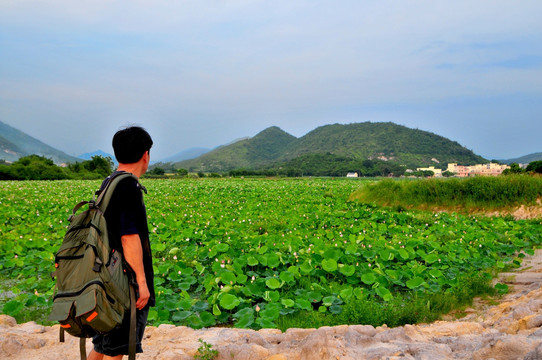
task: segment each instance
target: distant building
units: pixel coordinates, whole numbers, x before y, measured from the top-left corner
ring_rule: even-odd
[[[449,163],[448,166],[447,171],[452,173],[456,176],[460,177],[477,176],[496,176],[501,175],[504,170],[511,167],[507,165],[503,165],[495,163],[483,164],[479,164],[471,166],[467,166],[459,165],[456,163]]]
[[[435,166],[429,166],[431,167],[423,168],[417,168],[417,171],[431,171],[433,172],[435,177],[441,177],[442,175],[442,170],[434,167]]]
[[[348,178],[355,178],[359,177],[358,173],[356,172],[348,172],[346,176]]]

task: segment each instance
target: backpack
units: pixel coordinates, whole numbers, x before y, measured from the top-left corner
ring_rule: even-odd
[[[130,310],[131,322],[130,328],[129,359],[135,359],[135,309],[135,295],[134,280],[128,265],[120,252],[110,248],[106,220],[104,215],[115,188],[121,180],[130,177],[137,178],[129,173],[116,173],[110,178],[108,183],[95,193],[93,200],[80,202],[74,208],[68,219],[70,223],[61,245],[55,256],[55,271],[52,275],[56,280],[52,310],[48,320],[60,322],[60,341],[64,343],[64,331],[80,339],[81,359],[86,360],[85,339],[98,334],[105,334],[121,325],[126,311]],[[83,206],[88,204],[88,209],[76,216],[77,211]]]

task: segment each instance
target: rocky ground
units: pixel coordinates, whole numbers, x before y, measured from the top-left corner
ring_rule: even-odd
[[[155,359],[174,360],[194,359],[201,339],[218,351],[217,360],[344,359],[491,359],[499,360],[512,359],[542,359],[542,249],[531,257],[527,257],[518,272],[501,274],[501,280],[509,284],[512,290],[508,295],[499,300],[500,304],[490,306],[480,302],[474,307],[467,310],[468,316],[454,321],[438,321],[432,324],[410,325],[394,328],[361,325],[328,327],[316,329],[290,329],[283,334],[278,330],[263,329],[259,331],[219,328],[197,330],[169,325],[147,328],[143,354],[138,355],[139,360]],[[58,343],[58,326],[46,327],[33,323],[17,324],[13,318],[0,314],[0,358],[16,360],[77,359],[79,355],[79,341],[68,335],[65,343]]]

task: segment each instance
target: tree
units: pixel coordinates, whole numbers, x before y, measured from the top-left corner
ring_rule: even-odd
[[[177,170],[178,175],[181,176],[186,176],[188,174],[188,170],[184,169],[185,168],[181,168]]]
[[[106,177],[110,175],[112,171],[113,167],[113,160],[109,157],[104,157],[99,155],[97,156],[92,156],[91,160],[85,161],[82,164],[84,168],[91,172],[97,173],[104,177]]]
[[[30,155],[21,158],[9,166],[9,174],[13,179],[22,180],[52,180],[67,179],[70,177],[63,168],[56,166],[52,160],[38,155]]]
[[[529,164],[526,168],[526,171],[529,172],[542,173],[542,161],[538,160],[540,161],[534,161],[530,163]]]
[[[519,174],[524,172],[524,170],[516,163],[511,163],[509,169],[505,169],[503,172],[503,175]]]
[[[165,175],[165,171],[164,169],[159,167],[156,167],[147,173],[150,175],[162,176]]]

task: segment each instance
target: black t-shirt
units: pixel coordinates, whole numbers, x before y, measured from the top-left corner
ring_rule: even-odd
[[[154,278],[152,263],[152,255],[150,247],[149,234],[146,211],[143,199],[142,189],[137,181],[133,178],[129,177],[121,180],[117,185],[106,210],[105,215],[108,229],[111,248],[123,253],[121,236],[126,235],[138,234],[141,240],[141,244],[143,251],[143,262],[145,275],[148,288],[150,293],[149,306],[155,306]],[[103,181],[102,188],[108,182],[110,178],[120,172],[116,172]]]

